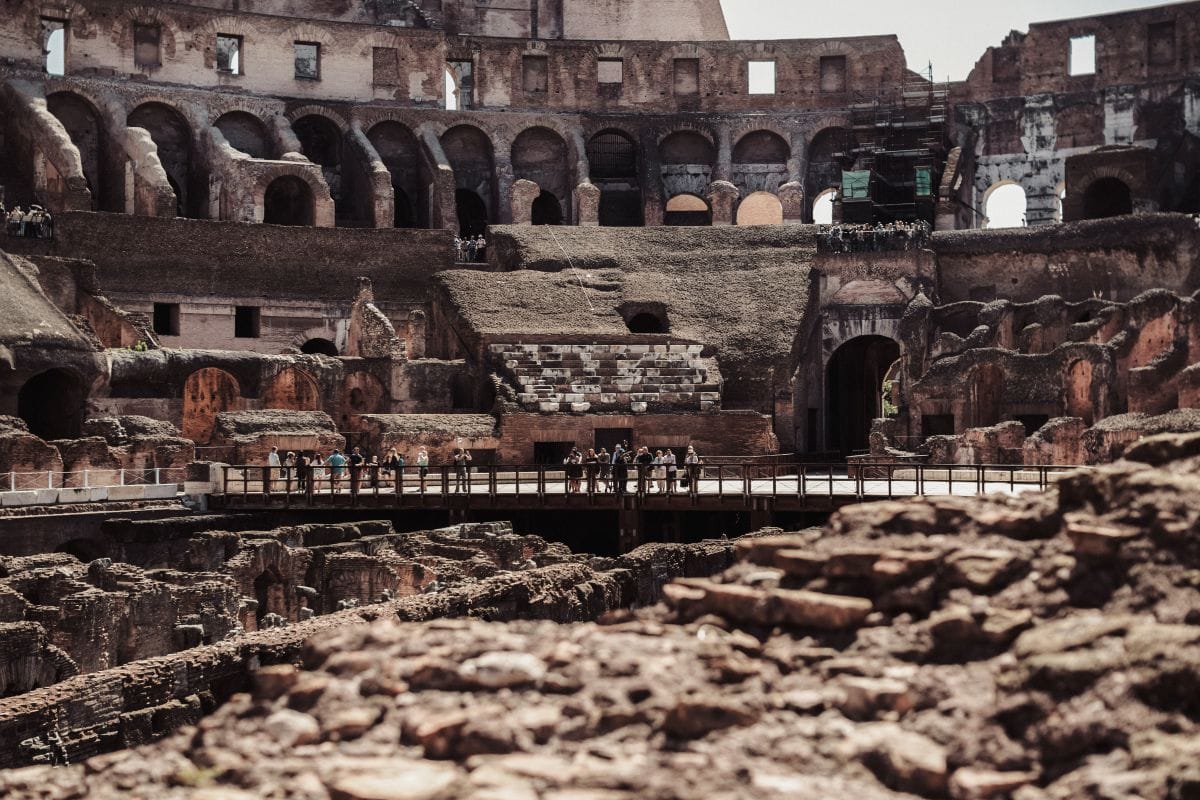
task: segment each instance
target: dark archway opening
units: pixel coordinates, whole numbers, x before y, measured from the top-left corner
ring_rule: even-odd
[[[283,601],[284,588],[282,578],[272,569],[266,569],[254,579],[255,597],[258,603],[256,618],[260,623],[267,614],[272,613],[284,615],[285,607]]]
[[[32,433],[46,440],[79,438],[85,403],[85,391],[82,381],[73,373],[65,369],[55,368],[34,376],[23,385],[18,394],[18,414],[27,424]]]
[[[642,312],[636,314],[629,319],[627,323],[627,327],[631,333],[640,334],[660,334],[668,332],[667,326],[662,318],[658,315],[648,312]]]
[[[306,341],[300,348],[301,352],[305,354],[317,354],[335,357],[339,355],[338,350],[334,342],[324,338],[314,338]]]
[[[535,225],[561,225],[563,221],[561,205],[556,197],[552,193],[543,190],[537,198],[533,201],[531,213],[531,222]]]
[[[599,222],[600,226],[617,227],[641,227],[644,223],[644,219],[641,194],[640,190],[612,190],[606,189],[602,191],[599,207]]]
[[[417,227],[415,217],[412,206],[407,195],[402,188],[394,184],[393,186],[394,198],[394,228],[413,228]]]
[[[271,182],[267,187],[264,198],[264,223],[291,226],[312,226],[314,214],[313,208],[314,204],[312,190],[304,180],[295,176],[282,176]]]
[[[639,178],[639,163],[637,145],[631,137],[620,131],[607,129],[590,138],[586,148],[592,182],[600,188],[599,221],[600,226],[627,227],[641,227],[645,222]]]
[[[870,335],[855,338],[845,343],[835,351],[827,366],[826,381],[827,389],[828,449],[847,454],[868,449],[870,428],[873,420],[883,416],[883,384],[889,369],[900,356],[900,345],[895,341],[886,337]]]
[[[1095,181],[1089,186],[1084,195],[1084,219],[1099,219],[1132,214],[1132,198],[1128,185],[1116,178],[1106,177]]]
[[[206,181],[200,176],[193,175],[192,160],[192,136],[189,124],[179,111],[162,103],[148,102],[134,109],[127,117],[127,126],[146,129],[155,145],[160,162],[176,195],[178,216],[201,216],[205,200]]]
[[[488,223],[488,214],[486,205],[483,200],[476,192],[465,189],[458,189],[455,194],[456,208],[459,223],[460,237],[472,237],[484,234]]]
[[[92,210],[114,210],[105,173],[109,168],[105,155],[108,147],[106,131],[100,116],[91,103],[79,96],[68,92],[59,92],[47,96],[47,109],[64,125],[72,142],[79,150],[84,174],[92,199]]]
[[[69,554],[75,557],[83,563],[89,563],[97,559],[106,557],[106,549],[103,542],[97,539],[87,538],[77,538],[65,542],[57,547],[55,552]]]

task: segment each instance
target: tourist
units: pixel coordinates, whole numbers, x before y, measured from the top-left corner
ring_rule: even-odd
[[[15,237],[23,236],[23,219],[24,213],[20,205],[16,205],[8,213],[6,219],[6,230],[8,236]]]
[[[351,494],[355,495],[359,492],[362,470],[365,460],[361,452],[359,447],[354,447],[352,452],[347,459],[349,465],[350,487]]]
[[[702,462],[695,450],[693,446],[689,445],[684,460],[686,472],[683,482],[685,486],[692,494],[696,494],[699,488],[700,466]]]
[[[326,478],[325,460],[319,451],[316,451],[311,461],[312,469],[312,491],[315,493],[320,490],[321,482]]]
[[[653,466],[654,457],[646,447],[643,446],[638,448],[637,454],[634,460],[637,465],[637,490],[639,494],[644,494],[649,490],[650,486],[649,482],[653,477]]]
[[[672,494],[675,492],[677,476],[677,461],[676,456],[673,450],[669,448],[665,451],[663,458],[665,467],[667,493]]]
[[[487,245],[486,241],[482,235],[478,235],[475,240],[475,260],[478,262],[486,262],[486,249]]]
[[[369,471],[369,484],[371,488],[378,490],[380,483],[380,464],[377,456],[373,455],[370,460],[365,466]]]
[[[326,462],[330,470],[330,475],[331,493],[336,494],[339,490],[340,482],[346,470],[347,459],[339,450],[335,448]]]
[[[599,476],[603,485],[604,492],[608,493],[612,491],[611,473],[612,473],[612,457],[603,446],[597,455],[597,460],[599,468]]]
[[[406,465],[405,459],[394,446],[388,450],[384,463],[388,475],[393,479],[396,492],[399,493],[402,491],[403,479],[403,471]]]
[[[292,451],[288,451],[283,460],[283,466],[282,473],[285,483],[285,492],[290,493],[292,488],[292,481],[296,464],[296,454]]]
[[[618,456],[614,450],[613,466],[614,486],[616,494],[623,495],[627,492],[627,484],[629,473],[629,454],[627,450],[621,450]]]
[[[304,451],[300,451],[297,455],[295,464],[296,470],[296,478],[297,488],[300,493],[304,493],[308,490],[310,460],[308,456]]]
[[[563,462],[565,466],[566,490],[568,494],[579,492],[583,473],[583,458],[581,452],[574,446]]]
[[[460,447],[455,449],[453,456],[453,461],[456,479],[455,494],[461,491],[469,493],[469,466],[472,460],[470,452],[464,448]]]
[[[269,493],[273,490],[273,483],[280,475],[281,460],[278,452],[278,448],[273,446],[268,454],[267,461],[268,468],[265,472],[263,483],[266,492]]]
[[[474,263],[476,254],[476,241],[472,238],[468,238],[465,243],[464,247],[465,251],[465,261]]]
[[[587,490],[588,494],[595,494],[597,487],[597,479],[599,472],[599,461],[594,449],[589,448],[583,460],[585,466],[587,481]]]
[[[653,476],[658,493],[662,494],[666,492],[666,464],[662,449],[656,450],[652,461],[653,467]]]
[[[429,456],[425,446],[420,446],[416,458],[416,464],[418,470],[420,485],[420,493],[426,493],[426,481],[429,465]]]

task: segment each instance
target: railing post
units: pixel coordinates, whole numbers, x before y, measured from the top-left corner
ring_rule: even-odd
[[[894,464],[886,464],[887,474],[888,499],[893,501],[894,497],[893,486]]]
[[[161,485],[161,468],[156,466],[154,469],[155,479],[155,485]]]
[[[9,471],[9,477],[10,491],[16,491],[16,475],[15,471]]]
[[[53,471],[48,469],[47,474],[47,484],[46,488],[50,489],[54,489],[53,482]]]
[[[831,507],[834,496],[834,477],[833,464],[831,463],[827,465],[828,469],[828,491]]]
[[[83,488],[90,488],[90,475],[88,469],[83,469]]]

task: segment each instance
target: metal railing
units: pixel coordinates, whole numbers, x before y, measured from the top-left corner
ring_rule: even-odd
[[[864,501],[919,496],[971,495],[1048,489],[1061,475],[1081,468],[1074,466],[879,464],[740,463],[706,461],[703,465],[679,465],[673,475],[653,466],[633,465],[624,470],[581,467],[578,472],[559,465],[481,465],[464,469],[449,465],[392,469],[381,467],[275,467],[252,465],[224,465],[218,494],[270,502],[321,504],[345,498],[352,504],[364,496],[393,498],[396,505],[413,496],[446,498],[455,497],[519,498],[632,496],[641,500],[658,496],[713,497],[837,498]]]
[[[0,472],[0,491],[28,491],[48,489],[81,489],[155,485],[182,484],[186,476],[186,467],[168,468],[151,467],[141,469],[101,468],[70,471]]]

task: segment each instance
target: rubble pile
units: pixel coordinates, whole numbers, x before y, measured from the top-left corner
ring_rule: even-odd
[[[34,767],[0,774],[0,793],[7,797],[306,798],[325,800],[431,799],[588,800],[695,798],[929,798],[1041,800],[1120,798],[1187,800],[1200,788],[1200,435],[1151,438],[1131,448],[1126,462],[1071,474],[1046,495],[991,500],[958,498],[880,503],[845,509],[822,530],[753,536],[736,542],[741,561],[712,578],[679,579],[666,586],[660,606],[612,612],[597,623],[445,619],[412,624],[390,619],[325,631],[307,641],[297,664],[259,669],[250,692],[236,695],[213,715],[157,744],[60,769]]]

